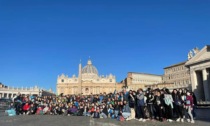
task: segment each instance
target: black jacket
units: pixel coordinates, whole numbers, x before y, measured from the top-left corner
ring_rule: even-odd
[[[129,107],[132,108],[136,107],[135,106],[135,99],[136,99],[134,95],[133,94],[129,94],[128,99],[129,103]]]

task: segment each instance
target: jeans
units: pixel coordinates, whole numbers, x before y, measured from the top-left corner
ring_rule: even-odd
[[[186,109],[188,113],[188,115],[191,121],[192,119],[193,121],[192,108],[191,106],[186,106]]]
[[[127,112],[123,112],[122,115],[126,120],[131,114],[132,113]]]
[[[107,115],[102,112],[100,115],[100,117],[105,118],[107,118]]]
[[[89,116],[92,115],[88,112],[83,112],[83,116]]]
[[[119,111],[117,110],[114,111],[115,117],[119,117],[118,116]]]

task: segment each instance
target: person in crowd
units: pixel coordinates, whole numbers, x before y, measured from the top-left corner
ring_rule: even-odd
[[[39,105],[36,112],[37,115],[43,115],[43,109],[41,105]]]
[[[164,99],[165,98],[161,97],[161,91],[158,89],[157,88],[154,102],[154,106],[156,110],[157,114],[157,115],[156,119],[160,121],[161,122],[163,122],[164,118],[163,120],[163,115],[164,111],[163,113],[164,105]]]
[[[114,118],[118,118],[117,117],[120,111],[120,102],[116,101],[115,100],[114,107]]]
[[[87,105],[85,105],[84,108],[83,116],[90,116],[90,113],[88,111],[89,109]]]
[[[9,116],[15,116],[16,115],[15,106],[13,102],[12,101],[7,109],[6,111],[5,109],[5,113]]]
[[[32,103],[30,106],[29,111],[29,115],[34,115],[36,112],[36,106]]]
[[[108,116],[108,112],[107,108],[105,104],[104,103],[101,107],[100,116],[102,118],[107,118]]]
[[[185,107],[188,114],[188,116],[187,121],[192,123],[196,123],[195,122],[193,118],[192,112],[194,103],[193,102],[193,95],[192,97],[191,92],[187,91],[187,94],[185,103]]]
[[[184,101],[183,106],[182,112],[183,114],[183,118],[187,117],[185,116],[186,114],[186,109],[184,108],[185,106],[186,97],[187,93],[186,95],[186,89],[179,89],[179,92],[181,96],[181,100]]]
[[[179,122],[182,121],[180,122],[184,122],[183,113],[183,109],[184,101],[182,100],[180,92],[179,92],[175,89],[174,88],[172,95],[174,103],[173,106],[174,104],[174,108],[176,113],[178,117],[179,118],[175,121]]]
[[[44,105],[46,106],[43,106],[43,114],[49,114],[50,110],[48,105]]]
[[[193,98],[193,103],[194,103],[192,112],[194,120],[196,117],[196,111],[197,103],[197,99],[194,93],[195,92],[191,92],[191,94]]]
[[[137,97],[136,95],[137,101],[137,105],[136,109],[137,113],[137,117],[139,120],[140,121],[145,122],[146,121],[145,117],[144,108],[145,107],[144,96],[143,90],[140,88],[137,92]]]
[[[73,105],[68,114],[73,115],[77,115],[78,109],[75,105]]]
[[[92,115],[92,118],[100,118],[100,108],[98,106]]]
[[[112,104],[109,104],[108,109],[108,117],[114,118],[115,114],[114,113],[114,108]]]
[[[131,109],[131,114],[126,120],[128,121],[134,119],[135,119],[135,108],[134,110],[135,106],[135,100],[136,96],[135,95],[135,91],[134,93],[131,89],[129,92],[128,100],[129,102],[129,106]]]
[[[149,87],[146,95],[147,99],[147,108],[149,112],[149,119],[154,120],[155,114],[154,101],[154,95],[150,88]]]
[[[83,116],[84,110],[83,104],[82,103],[79,107],[77,114],[77,116]]]
[[[29,112],[30,106],[28,102],[26,102],[25,105],[24,104],[22,111],[23,109],[23,113],[25,116],[25,114],[29,115],[30,110]]]
[[[120,121],[138,119],[136,120],[144,122],[148,119],[153,120],[155,119],[162,122],[166,120],[172,122],[172,117],[178,116],[176,120],[178,122],[183,122],[185,117],[186,117],[188,122],[194,123],[193,117],[195,117],[194,111],[196,103],[196,98],[194,94],[190,92],[185,89],[174,89],[171,95],[169,90],[165,88],[163,89],[152,89],[150,88],[144,92],[143,89],[133,90],[129,90],[126,88],[120,92],[108,93],[109,94],[104,93],[87,95],[64,95],[64,94],[57,96],[41,96],[23,95],[19,93],[14,97],[10,107],[8,110],[14,110],[15,115],[27,114],[31,115],[35,114],[40,115],[56,115],[71,116],[69,115],[78,116],[89,116],[95,118],[111,118],[116,119]],[[185,112],[188,114],[185,116]]]
[[[125,99],[125,101],[123,101],[123,105],[124,104],[122,112],[121,112],[123,117],[126,119],[129,117],[130,117],[131,113],[131,108],[130,108],[128,103]]]
[[[165,105],[164,107],[165,109],[166,118],[168,122],[173,122],[172,118],[173,118],[172,112],[173,110],[173,99],[171,94],[169,90],[170,89],[165,89],[164,99]]]

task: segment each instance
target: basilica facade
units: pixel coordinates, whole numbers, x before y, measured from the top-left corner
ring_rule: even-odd
[[[116,83],[116,78],[114,75],[110,74],[105,76],[103,75],[99,75],[98,72],[97,68],[93,65],[91,60],[89,59],[86,66],[82,67],[82,65],[80,62],[79,67],[79,72],[78,76],[74,75],[72,77],[68,77],[68,75],[66,75],[62,74],[58,76],[57,81],[57,93],[58,95],[62,93],[65,95],[72,94],[80,94],[85,95],[105,93],[112,93],[116,90],[120,90],[120,89],[122,86]]]

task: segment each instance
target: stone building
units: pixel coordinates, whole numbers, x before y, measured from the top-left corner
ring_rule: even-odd
[[[190,76],[190,72],[189,68],[185,67],[185,65],[186,61],[183,62],[179,63],[178,63],[164,68],[163,83],[169,83],[174,84],[174,88],[190,88],[191,82]]]
[[[189,60],[185,63],[185,66],[190,69],[190,74],[192,85],[192,89],[197,97],[197,100],[200,101],[200,100],[205,101],[210,101],[210,45],[208,45],[201,49],[200,51],[196,48],[189,52],[188,57]]]
[[[104,92],[108,93],[113,92],[116,90],[120,90],[123,85],[116,82],[116,78],[114,75],[110,74],[106,76],[102,75],[99,75],[98,72],[97,68],[93,65],[91,60],[89,59],[86,66],[85,66],[82,68],[81,62],[79,65],[79,73],[77,78],[74,74],[72,77],[68,77],[68,76],[63,74],[57,77],[57,93],[58,95],[62,93],[65,95],[72,94],[81,94],[86,95],[95,94],[99,94]]]
[[[170,83],[158,83],[160,84],[146,85],[145,86],[146,90],[147,88],[156,89],[161,89],[166,88],[172,91],[174,88],[174,84]]]
[[[145,86],[148,85],[152,85],[160,83],[162,83],[162,77],[161,75],[149,74],[145,73],[129,72],[127,75],[127,77],[124,82],[125,82],[125,86],[129,88],[129,89],[136,90],[140,88],[145,89]]]
[[[164,67],[163,83],[172,84],[174,84],[173,88],[187,88],[193,91],[195,94],[199,102],[200,101],[210,101],[210,54],[210,45],[206,45],[203,49],[199,50],[198,48],[194,48],[194,49],[189,51],[188,56],[188,60],[184,62],[179,63],[174,65],[169,66],[165,68]]]
[[[2,84],[0,84],[0,98],[2,97],[7,98],[11,98],[15,96],[15,95],[19,93],[25,95],[43,96],[51,96],[55,95],[51,89],[49,90],[45,90],[38,87],[37,86],[28,88],[26,87],[17,88],[13,87],[6,86]]]

